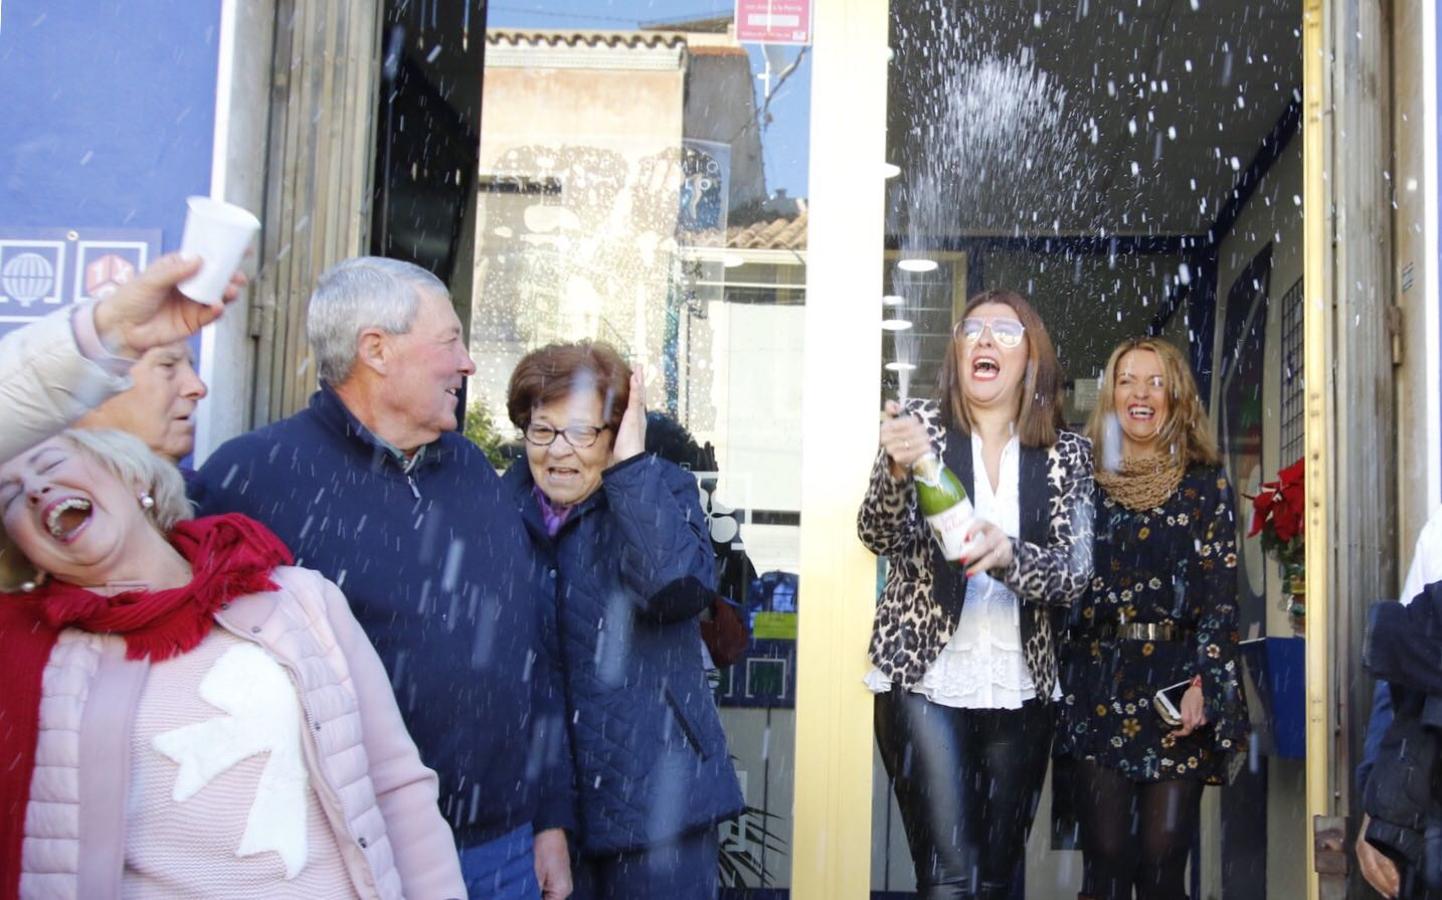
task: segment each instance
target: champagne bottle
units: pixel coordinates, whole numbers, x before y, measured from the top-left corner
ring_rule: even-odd
[[[966,550],[966,534],[974,515],[974,509],[965,488],[955,474],[939,461],[935,454],[929,452],[913,465],[913,473],[921,512],[940,548],[945,559],[951,562],[961,562]]]

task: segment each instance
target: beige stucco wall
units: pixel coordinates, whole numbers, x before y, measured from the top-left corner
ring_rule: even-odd
[[[1423,1],[1413,0],[1392,6],[1393,96],[1393,135],[1395,160],[1392,171],[1395,200],[1393,219],[1394,273],[1394,303],[1402,309],[1402,359],[1395,372],[1398,424],[1397,442],[1399,525],[1397,530],[1399,573],[1406,572],[1418,532],[1437,501],[1437,484],[1429,485],[1429,427],[1436,428],[1427,413],[1428,269],[1433,263],[1437,236],[1426,232],[1425,197],[1437,191],[1426,170],[1424,150],[1428,135],[1436,135],[1437,123],[1426,118],[1422,85],[1430,75],[1423,70]],[[1434,310],[1438,298],[1430,297]]]

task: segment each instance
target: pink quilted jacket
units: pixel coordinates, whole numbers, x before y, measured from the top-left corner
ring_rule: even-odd
[[[220,627],[267,650],[292,676],[309,723],[305,752],[307,766],[356,893],[362,898],[446,898],[466,896],[451,832],[437,809],[437,776],[423,765],[401,719],[386,673],[339,590],[315,571],[284,566],[272,574],[279,590],[235,599],[215,616]],[[41,730],[22,855],[21,896],[119,898],[126,837],[125,803],[130,779],[129,733],[149,669],[149,662],[126,660],[122,641],[71,631],[63,633],[44,674],[46,718],[55,725]]]

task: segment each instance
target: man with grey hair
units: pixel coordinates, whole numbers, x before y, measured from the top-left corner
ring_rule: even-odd
[[[363,256],[338,263],[322,275],[307,308],[307,332],[322,383],[305,411],[222,445],[200,470],[196,493],[201,513],[243,512],[267,524],[291,547],[300,565],[318,570],[339,585],[388,668],[402,713],[424,761],[440,775],[442,811],[453,826],[471,896],[561,899],[571,891],[565,832],[574,822],[570,759],[559,676],[552,587],[531,549],[520,517],[483,452],[457,433],[462,381],[476,370],[445,287],[433,274],[406,262]]]

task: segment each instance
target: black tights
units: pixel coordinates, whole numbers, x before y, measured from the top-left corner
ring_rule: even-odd
[[[1091,761],[1077,761],[1074,772],[1075,802],[1092,895],[1101,900],[1132,900],[1134,887],[1137,900],[1185,900],[1184,876],[1191,843],[1197,827],[1203,785],[1200,781],[1169,780],[1152,783],[1134,782],[1120,772]]]
[[[957,709],[936,704],[898,687],[875,698],[875,728],[882,759],[891,778],[911,850],[920,900],[1001,899],[1010,895],[1047,766],[1052,738],[1052,710],[1045,704],[1028,700],[1020,710]]]

